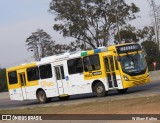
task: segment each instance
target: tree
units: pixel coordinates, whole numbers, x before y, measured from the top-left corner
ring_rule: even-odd
[[[139,40],[146,41],[154,41],[155,43],[155,34],[153,26],[147,26],[149,27],[146,26],[142,29],[138,29],[136,33],[137,33],[137,38],[138,36]],[[156,41],[156,43],[157,43],[157,42]]]
[[[77,41],[73,42],[71,42],[67,45],[68,44],[55,44],[53,48],[52,49],[52,53],[53,51],[54,55],[63,53],[68,52],[73,52],[79,50],[89,50],[91,49],[84,44],[84,43]]]
[[[134,42],[138,42],[139,40],[136,32],[136,28],[130,25],[126,25],[128,26],[123,26],[125,27],[121,28],[119,33],[121,38],[121,42],[128,43]],[[118,39],[118,31],[117,33],[114,37],[115,39],[115,43],[120,43]]]
[[[69,51],[76,50],[91,50],[91,47],[90,47],[83,42],[81,42],[77,40],[75,41],[73,41],[69,43],[68,48],[71,50]]]
[[[27,38],[26,41],[28,47],[28,51],[29,50],[34,52],[34,57],[36,61],[38,61],[42,58],[48,56],[55,55],[67,52],[70,52],[79,48],[79,49],[83,49],[84,50],[89,49],[85,44],[78,41],[74,42],[71,42],[71,43],[67,45],[68,44],[58,44],[54,42],[56,41],[53,41],[50,35],[45,32],[41,29],[36,30],[38,31],[32,33],[32,35]]]
[[[153,63],[153,62],[157,62],[157,68],[155,68],[159,70],[160,68],[160,57],[159,53],[158,44],[152,41],[145,41],[141,44],[143,48],[147,55],[146,54],[146,59],[148,66],[149,70],[154,70]]]
[[[0,68],[0,92],[3,92],[8,90],[7,86],[6,75],[6,69],[2,68]]]
[[[52,52],[52,48],[53,48],[55,43],[52,39],[50,35],[43,31],[43,29],[38,29],[37,31],[32,33],[32,35],[27,38],[26,41],[28,48],[28,50],[34,51],[34,56],[35,60],[39,61],[41,58],[51,55],[55,54],[53,53]]]
[[[50,4],[50,12],[51,12],[56,15],[55,20],[61,22],[53,26],[54,30],[59,31],[63,34],[64,37],[74,37],[75,39],[88,45],[92,48],[94,49],[100,46],[105,46],[109,43],[108,42],[110,36],[111,30],[115,29],[117,25],[120,26],[124,25],[128,21],[136,18],[135,13],[139,12],[139,8],[133,3],[130,5],[126,4],[124,0],[53,0]]]

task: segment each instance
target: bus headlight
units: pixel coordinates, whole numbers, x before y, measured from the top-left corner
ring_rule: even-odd
[[[128,81],[129,80],[127,76],[123,75],[124,79],[124,80]]]

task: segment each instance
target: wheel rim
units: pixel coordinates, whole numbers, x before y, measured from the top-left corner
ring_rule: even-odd
[[[39,95],[39,99],[42,103],[44,100],[44,95],[45,94],[41,93]]]
[[[103,87],[102,86],[98,86],[97,89],[97,93],[99,94],[103,92]]]

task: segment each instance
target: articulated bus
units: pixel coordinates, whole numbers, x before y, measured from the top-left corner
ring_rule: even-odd
[[[136,43],[129,43],[125,44],[121,44],[112,46],[105,47],[101,47],[97,49],[88,51],[67,52],[60,55],[56,55],[44,58],[39,61],[25,64],[7,69],[7,80],[10,97],[11,100],[24,100],[37,99],[41,103],[45,103],[49,101],[54,97],[58,97],[60,99],[68,99],[72,95],[90,93],[95,93],[98,97],[102,97],[106,95],[108,91],[116,90],[120,93],[125,93],[128,88],[136,86],[143,84],[149,83],[150,81],[148,70],[145,58],[144,53],[140,45]]]

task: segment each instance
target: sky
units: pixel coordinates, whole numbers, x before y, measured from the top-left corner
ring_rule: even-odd
[[[54,20],[54,15],[48,12],[50,0],[0,0],[0,67],[5,68],[21,64],[26,62],[30,62],[32,59],[33,54],[31,51],[27,51],[27,47],[25,42],[26,38],[30,36],[32,32],[34,32],[38,29],[42,29],[49,34],[50,34],[53,39],[54,40],[58,43],[65,43],[69,41],[73,41],[73,39],[71,38],[63,38],[63,36],[53,30]],[[152,24],[152,18],[150,14],[151,9],[147,0],[126,0],[127,4],[133,2],[140,8],[140,12],[136,15],[142,16],[141,17],[131,22],[130,23],[138,28],[143,28],[144,26],[148,26]],[[160,1],[159,0],[155,0],[156,3],[160,5]]]

